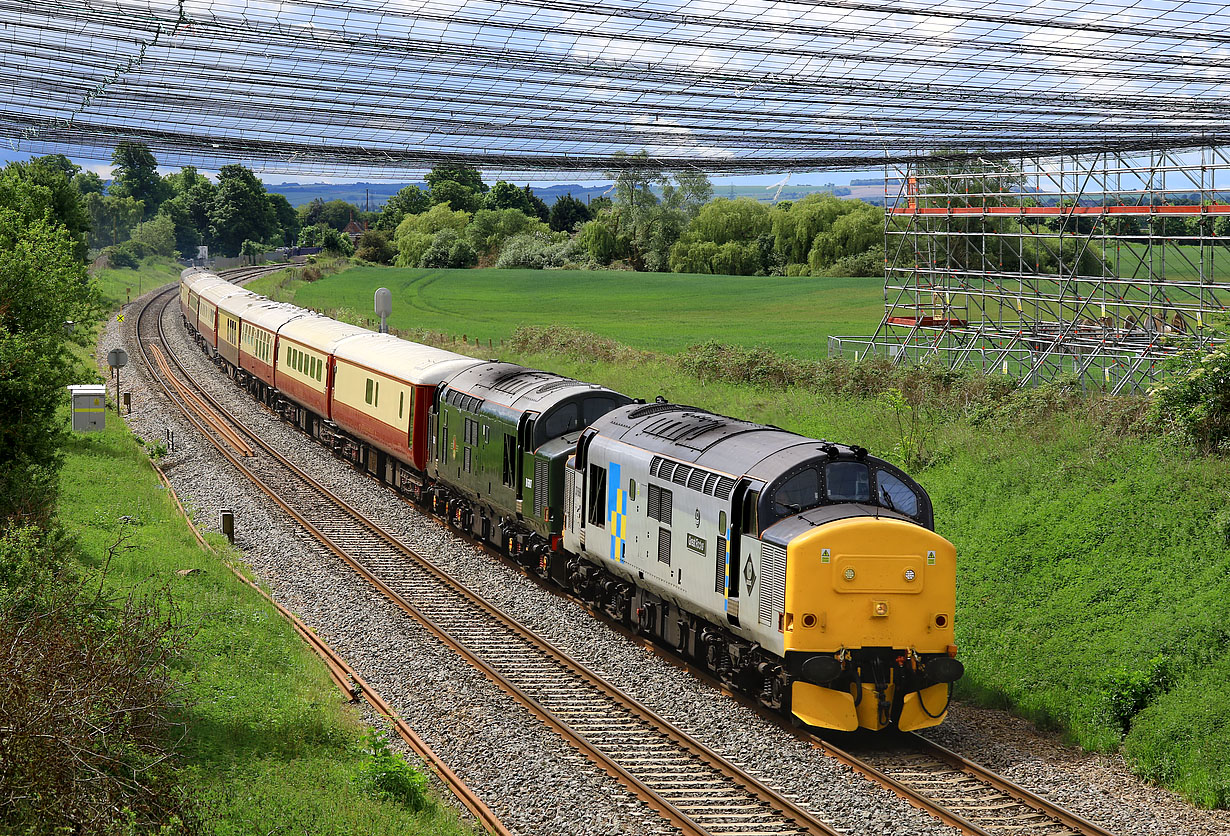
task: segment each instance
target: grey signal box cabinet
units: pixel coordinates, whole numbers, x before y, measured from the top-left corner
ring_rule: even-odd
[[[80,432],[91,432],[104,430],[105,424],[106,404],[105,400],[106,386],[101,384],[77,385],[67,387],[71,393],[72,409],[72,430]]]

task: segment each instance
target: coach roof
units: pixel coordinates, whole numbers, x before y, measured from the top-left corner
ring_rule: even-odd
[[[412,342],[387,334],[372,333],[370,338],[345,340],[338,344],[335,354],[339,360],[345,360],[400,380],[418,385],[435,385],[462,370],[482,362],[450,351]]]

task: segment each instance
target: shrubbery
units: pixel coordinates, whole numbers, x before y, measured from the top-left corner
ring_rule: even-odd
[[[1151,415],[1160,426],[1201,450],[1230,453],[1230,350],[1225,345],[1206,354],[1187,352],[1178,362],[1180,366],[1161,384],[1151,390]]]

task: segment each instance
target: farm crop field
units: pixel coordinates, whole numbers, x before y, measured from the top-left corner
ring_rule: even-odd
[[[883,314],[883,280],[876,278],[760,277],[610,271],[470,270],[358,267],[313,283],[292,284],[279,291],[276,278],[264,278],[250,285],[254,291],[285,298],[319,310],[349,309],[362,318],[371,316],[374,290],[383,286],[393,291],[393,312],[388,324],[395,329],[423,328],[499,342],[524,325],[573,327],[641,349],[670,354],[709,340],[749,346],[756,345],[801,358],[821,358],[827,353],[827,336],[871,334]]]

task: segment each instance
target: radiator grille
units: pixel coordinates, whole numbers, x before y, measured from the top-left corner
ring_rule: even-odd
[[[771,627],[778,623],[778,616],[784,612],[784,601],[786,566],[786,550],[780,547],[769,543],[763,543],[762,548],[759,601],[759,624]]]
[[[547,504],[549,487],[548,482],[548,462],[544,459],[536,459],[535,464],[534,489],[534,512],[536,517],[542,517]]]
[[[669,566],[671,562],[671,534],[670,530],[660,527],[658,539],[658,561]]]
[[[715,592],[721,594],[725,593],[726,562],[727,542],[725,537],[718,536],[716,548],[717,550],[715,568]]]

